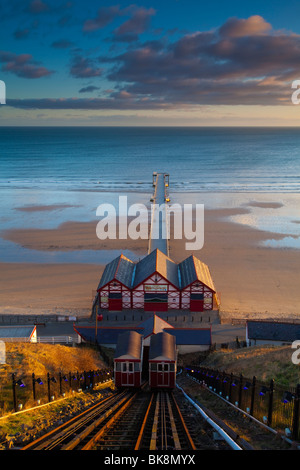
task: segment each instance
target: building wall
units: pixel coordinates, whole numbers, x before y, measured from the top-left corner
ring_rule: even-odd
[[[99,291],[99,298],[100,308],[107,309],[109,308],[109,294],[112,293],[120,293],[122,296],[122,309],[130,309],[131,307],[131,290],[126,287],[119,282],[115,280],[113,280],[108,284],[101,289]]]
[[[209,310],[213,310],[213,300],[214,292],[199,281],[195,281],[195,282],[181,291],[181,309],[191,309],[191,294],[203,294],[203,311]]]
[[[147,293],[168,294],[168,309],[180,309],[180,291],[166,280],[158,274],[154,274],[143,282],[142,284],[133,289],[132,294],[132,308],[137,309],[144,309],[144,294]],[[156,307],[154,310],[158,310]]]

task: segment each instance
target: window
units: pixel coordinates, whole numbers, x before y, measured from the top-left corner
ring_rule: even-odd
[[[157,366],[156,363],[151,363],[150,366],[150,370],[152,371],[156,371],[157,370]]]
[[[164,364],[164,371],[166,371],[166,373],[169,369],[169,365],[168,364]]]
[[[133,372],[133,370],[134,366],[133,368],[134,364],[133,363],[129,363],[128,366],[128,370],[129,372]]]
[[[162,363],[159,363],[158,366],[158,371],[162,371],[163,370],[163,366]]]
[[[126,372],[127,370],[127,364],[126,363],[122,363],[122,372]]]
[[[121,370],[121,363],[117,362],[116,363],[116,371],[120,372]]]

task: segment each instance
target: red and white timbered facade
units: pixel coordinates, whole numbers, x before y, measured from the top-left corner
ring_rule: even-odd
[[[168,311],[168,309],[180,309],[180,290],[166,279],[156,272],[155,272],[132,290],[132,308],[137,309],[143,309],[146,311]]]
[[[105,309],[116,311],[127,309],[131,309],[131,289],[125,286],[120,282],[116,280],[113,280],[101,289],[98,291],[100,308]]]
[[[213,310],[213,301],[214,291],[213,291],[202,283],[198,281],[196,281],[181,291],[181,309],[188,309],[194,312],[201,312],[207,310]]]
[[[135,264],[122,255],[108,265],[106,267],[98,287],[98,300],[100,308],[112,311],[119,311],[125,309],[143,309],[150,312],[166,312],[171,309],[186,309],[196,313],[214,309],[214,298],[216,291],[207,266],[192,255],[178,265],[157,249]]]

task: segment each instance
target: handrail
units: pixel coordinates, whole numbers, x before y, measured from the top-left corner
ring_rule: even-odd
[[[178,384],[176,384],[177,388],[181,391],[188,400],[199,412],[208,424],[209,424],[220,434],[233,450],[243,450],[227,433],[210,418],[208,416],[197,403],[194,402]]]

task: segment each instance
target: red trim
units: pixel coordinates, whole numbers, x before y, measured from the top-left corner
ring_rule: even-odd
[[[157,271],[154,271],[154,272],[138,284],[132,289],[133,291],[138,287],[143,284],[149,279],[156,274],[158,275],[168,283],[166,284],[169,284],[173,286],[179,293],[180,291],[180,289],[175,285],[167,279],[161,274]]]
[[[120,281],[117,279],[113,278],[113,279],[104,285],[100,288],[97,289],[97,292],[99,292],[111,284],[111,283],[116,282],[120,284],[122,286],[129,291],[132,291],[132,289],[124,284]]]
[[[198,281],[198,279],[193,281],[192,282],[184,287],[181,291],[181,292],[190,287],[194,284],[194,283],[199,282],[204,286],[210,290],[212,292],[216,294],[216,291],[215,291],[208,286],[201,280],[199,279]]]
[[[124,362],[136,362],[141,363],[141,359],[130,359],[132,358],[123,359],[115,358],[114,361],[117,362],[123,363]]]
[[[33,336],[36,330],[36,326],[34,326],[34,327],[31,334],[29,340],[30,338],[30,341]]]

